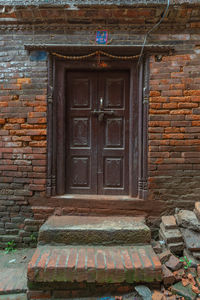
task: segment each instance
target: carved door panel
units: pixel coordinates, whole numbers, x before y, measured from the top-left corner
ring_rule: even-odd
[[[68,72],[67,81],[67,120],[66,153],[67,157],[66,161],[67,163],[66,167],[67,193],[74,193],[97,194],[97,177],[92,174],[97,174],[97,119],[93,117],[92,112],[96,107],[95,102],[97,98],[97,79],[94,72]]]
[[[129,184],[129,81],[129,73],[124,71],[104,72],[75,72],[68,72],[67,79],[67,101],[66,123],[67,127],[66,146],[66,176],[66,192],[70,193],[123,195],[128,194]]]
[[[117,195],[124,194],[128,194],[129,178],[129,165],[128,161],[129,155],[129,77],[128,72],[115,71],[113,72],[101,72],[99,80],[99,98],[103,100],[103,106],[105,111],[111,112],[111,114],[105,114],[103,121],[98,123],[98,194],[112,194]]]

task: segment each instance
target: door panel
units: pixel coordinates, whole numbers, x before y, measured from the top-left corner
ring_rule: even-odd
[[[124,71],[117,71],[91,72],[68,72],[66,85],[67,89],[66,95],[67,97],[67,122],[66,151],[67,159],[66,172],[67,176],[66,185],[66,192],[71,193],[105,194],[122,195],[126,195],[129,191],[129,73]]]
[[[110,118],[110,117],[105,120],[105,136],[104,134],[105,140],[105,147],[108,148],[123,148],[124,146],[124,122],[123,118]]]
[[[80,146],[81,147],[90,147],[91,141],[90,143],[91,131],[91,120],[88,118],[83,118],[73,117],[75,118],[71,118],[71,131],[72,129],[71,136],[72,134],[71,146],[74,147]]]
[[[92,99],[92,93],[91,95],[92,88],[92,84],[90,78],[74,78],[74,76],[72,76],[71,81],[70,91],[71,101],[71,108],[89,108],[91,107]]]
[[[113,72],[101,72],[99,82],[100,89],[99,90],[99,96],[104,99],[104,109],[113,111],[113,115],[110,116],[105,114],[104,120],[100,122],[98,128],[99,140],[98,163],[99,161],[98,168],[99,175],[98,182],[98,192],[102,194],[126,195],[129,191],[129,124],[129,73],[124,71],[117,71]]]
[[[108,157],[104,157],[104,182],[103,184],[104,188],[123,188],[123,173],[121,172],[123,169],[123,158],[119,157],[120,158]]]
[[[97,161],[96,152],[96,144],[97,146],[96,134],[97,120],[92,117],[91,110],[94,109],[94,98],[96,101],[97,82],[93,76],[93,72],[68,72],[67,76],[66,89],[67,102],[66,123],[67,128],[66,130],[67,134],[66,139],[66,157],[67,155],[66,163],[66,193],[97,193],[97,178],[93,176],[92,172],[97,173],[96,159]]]
[[[113,74],[111,78],[106,78],[105,83],[105,108],[123,108],[124,104],[124,79],[122,78],[116,78],[117,76],[117,74]],[[112,78],[113,77],[115,78]]]
[[[88,157],[79,157],[81,156],[75,157],[76,156],[72,157],[71,158],[71,177],[70,175],[71,183],[71,187],[89,187],[90,185],[90,158]]]

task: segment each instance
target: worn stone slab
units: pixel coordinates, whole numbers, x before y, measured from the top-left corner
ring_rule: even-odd
[[[101,283],[120,283],[124,282],[128,283],[139,282],[160,282],[162,279],[162,270],[160,261],[150,245],[146,245],[144,246],[90,246],[39,246],[36,250],[28,266],[28,271],[27,275],[29,283],[50,283],[54,284],[59,282],[64,283],[76,282]]]
[[[185,210],[181,210],[176,214],[176,218],[178,225],[184,228],[195,230],[200,232],[200,223],[195,214],[193,211]]]
[[[152,293],[150,289],[144,285],[137,285],[139,286],[135,286],[135,289],[137,292],[142,298],[143,299],[148,300],[152,300]]]
[[[54,244],[78,245],[82,245],[86,244],[91,245],[109,245],[120,244],[118,245],[128,244],[132,245],[135,244],[139,244],[150,243],[151,235],[149,227],[144,224],[144,219],[140,218],[126,217],[102,217],[70,216],[53,216],[48,219],[46,223],[42,225],[39,232],[39,236],[38,240],[40,245],[45,244],[49,244],[56,245]]]
[[[200,200],[199,202],[195,202],[195,205],[194,212],[196,215],[199,221],[200,219]]]
[[[183,253],[191,263],[191,265],[189,266],[194,267],[198,267],[196,266],[200,263],[199,262],[193,255],[193,253],[191,253],[188,249],[184,249]]]
[[[200,233],[194,231],[189,229],[182,228],[181,231],[182,232],[185,243],[187,249],[193,252],[194,251],[200,251]]]
[[[167,247],[172,253],[177,254],[181,254],[184,248],[184,243],[182,242],[178,242],[180,243],[171,243],[167,244]]]
[[[200,261],[200,251],[194,251],[196,252],[192,252],[192,254],[194,257],[195,258]]]
[[[151,240],[151,244],[153,248],[153,250],[154,250],[156,254],[158,254],[162,253],[163,250],[162,247],[161,243],[159,241]]]
[[[172,285],[175,281],[175,277],[173,273],[164,265],[162,265],[163,281],[164,286],[167,286],[165,287]]]
[[[176,229],[178,228],[175,217],[172,215],[168,216],[162,216],[161,221],[162,219],[162,223],[165,229]]]
[[[183,297],[188,300],[192,300],[196,299],[196,295],[192,290],[191,285],[185,286],[185,287],[183,286],[181,281],[179,282],[174,284],[171,288],[172,293],[177,294]]]
[[[161,222],[159,233],[160,235],[166,243],[173,243],[182,242],[183,240],[182,235],[179,229],[170,229],[166,230]]]
[[[165,261],[165,266],[170,269],[170,270],[175,271],[181,268],[183,264],[180,261],[176,256],[172,255],[168,258],[170,259],[166,262]]]
[[[162,252],[163,253],[158,254],[158,256],[162,264],[164,264],[168,259],[169,261],[169,259],[172,254],[169,250],[166,250]]]

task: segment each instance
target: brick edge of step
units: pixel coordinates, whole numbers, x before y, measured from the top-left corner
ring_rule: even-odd
[[[72,246],[59,247],[47,246],[41,246],[37,248],[28,267],[28,271],[27,275],[29,288],[33,290],[35,286],[43,288],[49,285],[62,288],[68,284],[78,284],[86,282],[92,284],[115,284],[119,283],[158,282],[162,281],[162,270],[160,261],[150,245],[143,246],[115,246],[111,247],[79,246],[74,247]]]

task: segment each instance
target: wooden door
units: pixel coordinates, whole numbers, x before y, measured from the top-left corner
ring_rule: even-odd
[[[67,131],[66,140],[66,192],[76,194],[101,194],[124,195],[129,194],[129,73],[125,71],[105,71],[101,72],[83,71],[68,72],[66,86],[67,90],[66,97],[67,104],[66,121]]]

